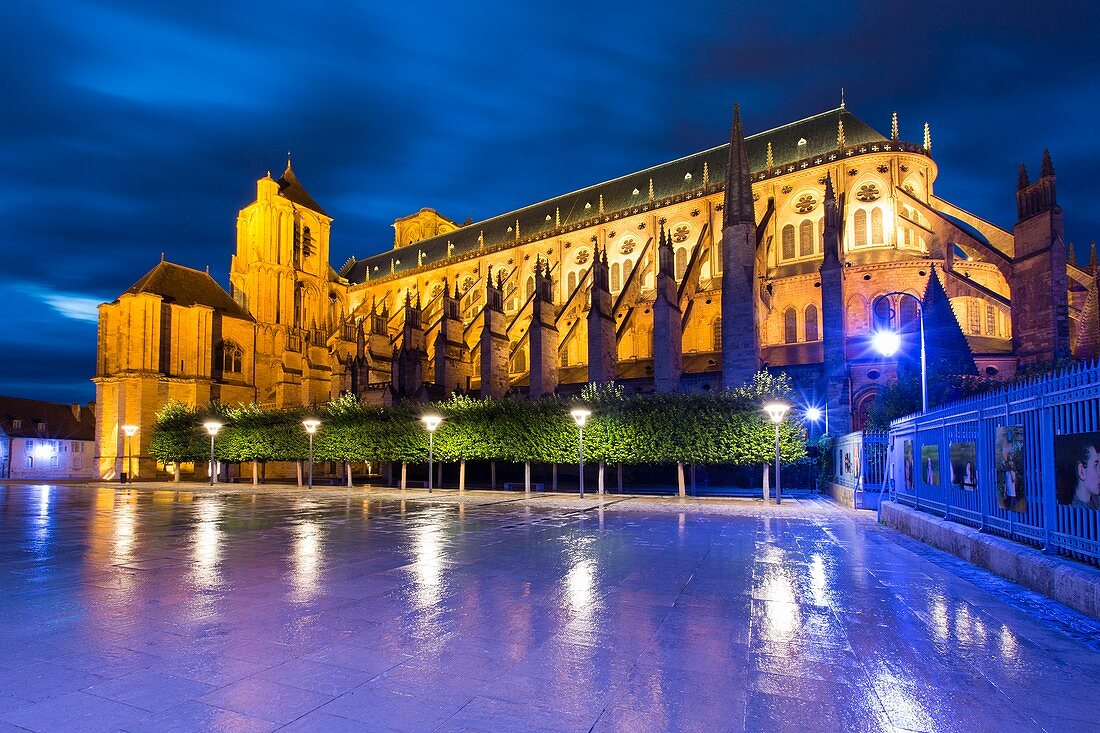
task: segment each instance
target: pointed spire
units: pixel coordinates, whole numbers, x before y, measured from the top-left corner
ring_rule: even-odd
[[[1097,250],[1095,241],[1090,243],[1090,254],[1088,268],[1089,272],[1095,276],[1097,274],[1098,268]]]
[[[844,87],[841,87],[841,94],[840,109],[844,110],[846,106],[845,97],[845,92]]]
[[[515,241],[519,242],[520,236],[520,222],[518,218],[515,221]]]
[[[892,114],[891,129],[891,140],[899,140],[898,115],[895,110]]]
[[[649,178],[648,187],[648,198],[651,203],[655,199],[654,190],[654,183],[652,178]]]
[[[1043,153],[1041,175],[1042,178],[1051,177],[1055,175],[1054,169],[1048,149],[1044,149]]]
[[[486,283],[486,289],[491,291],[493,285],[492,271],[493,267],[490,263],[487,270]]]
[[[1018,177],[1018,190],[1022,190],[1026,188],[1030,185],[1029,179],[1025,164],[1021,162]]]
[[[479,232],[478,241],[479,245],[479,249],[483,249],[484,247],[484,234],[483,230]]]
[[[605,211],[604,206],[604,199],[603,194],[599,194],[599,206],[598,213],[602,215]]]
[[[291,149],[288,149],[287,156],[287,170],[291,170],[291,165],[292,153]]]
[[[822,233],[823,241],[823,267],[827,264],[839,265],[839,223],[840,219],[836,196],[831,178],[831,174],[827,174],[825,185],[824,210],[824,228]]]
[[[766,167],[770,169],[774,167],[773,143],[770,140],[767,144],[766,153]]]
[[[930,126],[927,122],[924,125],[924,144],[923,146],[926,151],[930,151],[932,145],[931,141]]]
[[[842,148],[846,145],[845,137],[843,119],[843,115],[838,115],[837,142],[837,148]]]
[[[1074,244],[1072,242],[1067,245],[1067,264],[1077,267],[1075,248]]]
[[[704,161],[703,172],[703,184],[705,190],[709,185],[709,163],[706,161]]]
[[[555,207],[555,228],[560,228],[561,224],[560,219],[560,207]]]
[[[755,223],[755,218],[751,186],[751,172],[748,164],[747,147],[741,120],[739,104],[735,104],[730,138],[726,187],[724,201],[724,226],[740,223]]]

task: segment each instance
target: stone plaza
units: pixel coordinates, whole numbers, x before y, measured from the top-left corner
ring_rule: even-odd
[[[1100,623],[875,523],[873,513],[849,511],[811,495],[798,495],[780,507],[747,500],[608,497],[582,501],[567,496],[348,489],[153,487],[14,485],[0,486],[0,731],[578,731],[1100,731]]]

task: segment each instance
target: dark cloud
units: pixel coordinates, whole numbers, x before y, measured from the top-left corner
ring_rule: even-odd
[[[392,219],[428,205],[456,219],[485,217],[720,143],[727,133],[730,104],[740,100],[750,133],[835,106],[844,86],[850,109],[883,131],[897,109],[905,138],[920,141],[924,121],[931,122],[940,195],[1005,227],[1013,224],[1015,170],[1021,160],[1036,170],[1044,147],[1052,149],[1069,236],[1084,254],[1100,223],[1090,197],[1100,143],[1091,133],[1100,101],[1097,9],[1092,3],[736,3],[687,0],[655,9],[634,3],[561,2],[540,7],[509,3],[422,3],[403,13],[380,3],[181,3],[57,0],[51,3],[0,4],[0,24],[10,29],[0,50],[6,109],[0,117],[5,185],[0,187],[5,271],[10,285],[0,306],[33,316],[3,319],[0,343],[12,356],[0,369],[0,391],[50,399],[90,399],[95,346],[95,324],[73,317],[90,301],[112,299],[156,263],[160,252],[226,280],[235,216],[267,168],[278,174],[291,147],[301,179],[334,217],[333,262],[389,248]]]

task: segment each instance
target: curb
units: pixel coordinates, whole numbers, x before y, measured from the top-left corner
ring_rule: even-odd
[[[881,507],[882,523],[918,540],[992,572],[1024,587],[1049,597],[1068,607],[1100,620],[1100,571],[1066,558],[1045,555],[1039,550],[904,506],[884,500]]]

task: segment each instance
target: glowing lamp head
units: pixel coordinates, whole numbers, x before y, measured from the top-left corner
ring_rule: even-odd
[[[132,438],[139,431],[139,427],[135,425],[123,425],[121,428],[127,438]]]
[[[763,409],[768,415],[770,420],[777,425],[782,422],[790,408],[790,405],[776,400],[765,405]]]
[[[431,414],[422,416],[421,420],[429,432],[433,432],[438,428],[442,421],[442,417],[434,414]]]
[[[901,345],[901,340],[900,336],[897,332],[889,330],[880,330],[875,332],[872,338],[872,344],[876,350],[886,357],[890,357],[897,353]]]
[[[590,410],[583,408],[575,408],[570,413],[578,427],[583,428],[585,425],[587,420],[591,414]]]
[[[224,426],[220,423],[215,421],[208,421],[203,424],[203,426],[210,436],[216,436],[220,430]]]
[[[316,433],[320,425],[320,421],[316,419],[307,419],[302,421],[302,424],[307,433],[312,435],[312,434]]]
[[[822,415],[821,409],[815,406],[807,407],[804,414],[806,419],[812,422],[817,422],[821,419]]]

